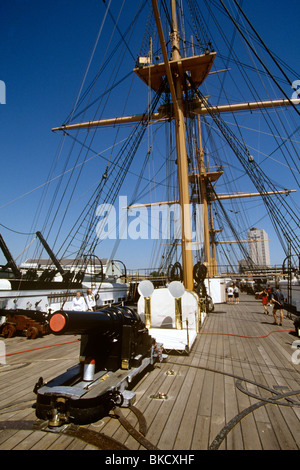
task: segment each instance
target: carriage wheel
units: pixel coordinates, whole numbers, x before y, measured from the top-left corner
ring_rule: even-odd
[[[4,337],[5,338],[9,338],[13,337],[16,332],[16,328],[15,325],[9,324],[5,325],[4,325],[2,330],[2,334]]]
[[[33,326],[32,326],[28,328],[26,333],[26,337],[29,339],[36,339],[39,333],[38,328],[37,328]]]

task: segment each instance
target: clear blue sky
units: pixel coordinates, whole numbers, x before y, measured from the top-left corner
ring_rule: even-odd
[[[98,31],[104,12],[104,3],[100,0],[1,0],[0,5],[0,79],[6,83],[6,105],[0,105],[0,150],[1,166],[0,223],[18,232],[30,232],[34,215],[41,192],[32,190],[45,182],[59,143],[59,136],[51,132],[51,128],[62,123],[74,104]],[[265,0],[252,0],[244,3],[245,11],[271,49],[292,66],[299,74],[294,79],[300,79],[299,30],[299,3],[295,0],[289,2]],[[130,242],[120,249],[117,256],[132,266],[144,267],[141,257],[145,250],[143,241],[134,243]],[[13,233],[1,227],[0,231],[15,257],[19,255],[30,238]],[[271,264],[279,264],[282,260],[282,254],[275,243],[271,247]],[[136,0],[125,0],[129,10],[130,4],[136,5]],[[280,179],[280,167],[275,169],[275,178]],[[259,140],[259,145],[263,148],[263,142]]]

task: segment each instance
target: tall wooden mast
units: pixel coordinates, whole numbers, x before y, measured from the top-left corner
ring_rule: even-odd
[[[204,243],[204,260],[207,265],[208,269],[208,275],[211,276],[210,268],[211,266],[210,243],[209,231],[208,210],[208,202],[205,178],[206,171],[205,168],[204,153],[202,143],[201,122],[199,114],[197,117],[198,127],[198,135],[199,141],[198,145],[197,154],[199,176],[198,180],[200,188],[200,196],[201,204],[203,204],[203,221]]]
[[[176,140],[179,194],[179,201],[181,209],[182,250],[183,282],[186,289],[193,290],[193,258],[191,238],[190,201],[189,192],[188,165],[187,161],[186,138],[184,94],[183,90],[184,84],[184,77],[180,66],[181,58],[179,47],[179,38],[177,24],[176,9],[175,0],[171,0],[172,22],[171,45],[172,48],[171,61],[177,63],[178,67],[176,74],[171,73],[159,13],[157,4],[157,0],[152,0],[153,8],[158,31],[166,69],[168,71],[167,76],[172,97],[175,117]]]

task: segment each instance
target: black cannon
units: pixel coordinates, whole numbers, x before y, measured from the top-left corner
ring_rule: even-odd
[[[130,406],[133,402],[135,394],[127,390],[134,378],[149,366],[154,364],[158,360],[163,360],[162,346],[157,344],[150,335],[139,315],[129,307],[106,307],[99,312],[57,311],[50,317],[49,324],[51,332],[56,335],[68,334],[81,335],[80,352],[80,360],[78,364],[52,380],[46,385],[41,377],[33,390],[37,393],[36,414],[39,419],[48,420],[50,427],[56,427],[67,423],[88,424],[96,421],[107,414],[114,406]]]

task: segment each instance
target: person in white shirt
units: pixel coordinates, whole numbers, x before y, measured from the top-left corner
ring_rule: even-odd
[[[79,290],[78,292],[77,290],[76,297],[73,298],[72,306],[72,310],[75,311],[86,311],[87,309],[86,303],[82,294]]]
[[[235,302],[235,304],[239,304],[239,289],[237,285],[235,283],[233,286],[233,291]]]
[[[92,289],[87,289],[87,292],[85,300],[89,311],[95,311],[96,306],[96,302],[94,292],[93,293]]]
[[[228,302],[228,303],[232,304],[233,302],[233,289],[232,285],[230,285],[227,290]]]

